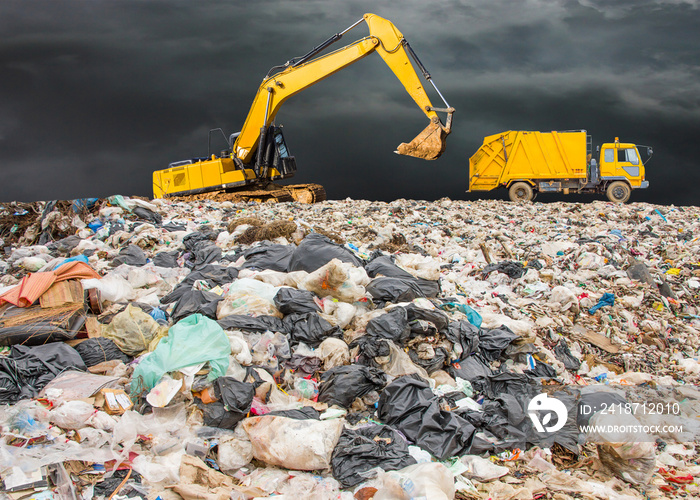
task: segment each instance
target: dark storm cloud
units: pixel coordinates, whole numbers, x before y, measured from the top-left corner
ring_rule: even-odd
[[[649,191],[634,194],[634,200],[696,205],[700,120],[700,47],[697,30],[700,19],[697,1],[570,0],[397,2],[272,0],[251,2],[199,1],[0,1],[0,95],[0,160],[3,166],[2,201],[150,193],[151,172],[177,160],[206,154],[208,130],[219,126],[232,133],[242,125],[260,81],[270,67],[302,54],[370,11],[392,20],[408,39],[457,114],[446,152],[438,161],[428,162],[392,154],[398,143],[412,139],[428,122],[376,54],[288,100],[277,116],[300,169],[294,181],[324,183],[330,196],[374,199],[467,197],[468,160],[486,135],[513,129],[545,130],[588,129],[597,144],[615,139],[653,145],[656,153],[648,167]],[[338,46],[367,35],[365,25],[347,34]],[[431,92],[434,105],[442,104]]]

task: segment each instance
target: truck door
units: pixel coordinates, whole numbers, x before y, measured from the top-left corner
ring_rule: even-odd
[[[617,151],[617,160],[618,166],[622,171],[621,173],[630,179],[630,180],[639,178],[640,174],[640,159],[635,148],[621,147]]]

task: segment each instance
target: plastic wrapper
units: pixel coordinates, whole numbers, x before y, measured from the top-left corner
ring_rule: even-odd
[[[597,443],[599,457],[602,463],[623,479],[633,484],[644,485],[649,483],[656,468],[656,458],[654,441],[642,431],[622,430],[626,429],[639,429],[642,424],[631,414],[627,414],[623,412],[611,413],[597,412],[589,419],[589,426],[593,429],[586,437],[586,441]],[[598,431],[604,429],[619,429],[619,431]]]
[[[68,401],[50,412],[49,417],[50,421],[56,425],[64,429],[79,429],[85,427],[89,418],[98,411],[91,404],[78,400],[73,401]]]
[[[487,459],[474,455],[466,455],[459,458],[460,462],[466,466],[467,470],[462,473],[465,477],[482,482],[486,482],[494,480],[508,474],[511,470],[507,467],[501,466],[494,463]]]
[[[224,374],[228,368],[230,348],[230,342],[223,330],[216,322],[198,314],[187,317],[169,329],[168,336],[161,340],[155,350],[143,358],[133,372],[131,394],[133,398],[142,393],[150,391],[165,373],[202,362],[208,362],[210,369],[208,377],[212,380]]]
[[[252,445],[247,435],[241,426],[237,426],[234,432],[224,434],[219,438],[217,463],[223,473],[230,474],[247,465],[253,458],[253,452]]]
[[[420,498],[435,500],[449,500],[455,497],[454,477],[448,468],[440,463],[421,463],[412,465],[400,470],[382,474],[373,482],[378,489],[373,495],[374,500],[410,500]]]
[[[315,470],[326,469],[330,467],[331,455],[337,443],[343,428],[343,419],[325,421],[309,420],[297,420],[284,417],[270,416],[248,418],[241,423],[252,444],[254,457],[270,465],[275,465],[295,470]]]
[[[231,353],[239,364],[249,366],[252,362],[252,357],[248,343],[240,331],[226,332],[231,346]]]
[[[354,486],[366,480],[364,473],[376,467],[388,471],[400,469],[416,463],[409,453],[407,441],[394,430],[387,426],[372,425],[355,430],[345,429],[341,435],[332,456],[332,465],[333,475],[345,487]]]
[[[335,367],[350,364],[350,355],[348,346],[343,340],[331,337],[322,341],[314,353],[322,360],[324,370],[328,370]]]
[[[341,262],[339,259],[335,258],[315,271],[310,273],[299,285],[300,288],[313,292],[320,297],[330,296],[344,302],[353,303],[361,299],[365,296],[365,288],[352,280],[347,269],[351,264]]]
[[[126,354],[133,356],[137,356],[149,347],[150,342],[162,331],[163,327],[156,322],[152,317],[136,306],[129,304],[125,310],[115,316],[110,323],[102,328],[102,336],[113,340],[119,349]]]
[[[258,316],[260,315],[282,317],[282,315],[277,309],[272,302],[259,296],[243,292],[234,292],[229,294],[221,301],[217,303],[216,318],[219,320],[231,315],[241,315]]]
[[[389,351],[389,355],[375,357],[374,360],[382,371],[386,374],[392,377],[399,377],[405,375],[416,374],[425,380],[429,380],[429,375],[425,369],[415,364],[407,353],[391,341],[386,341]]]
[[[107,275],[100,279],[87,279],[81,280],[82,285],[85,290],[91,289],[95,289],[99,290],[101,299],[104,301],[115,302],[124,302],[132,299],[134,295],[134,290],[130,283],[125,279],[115,275]]]
[[[352,321],[357,313],[357,309],[354,305],[343,302],[340,302],[329,297],[327,297],[322,300],[322,311],[321,316],[335,326],[337,326],[342,329],[347,327]]]

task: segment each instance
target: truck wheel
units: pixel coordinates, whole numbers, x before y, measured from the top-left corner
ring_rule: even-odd
[[[509,197],[511,201],[516,202],[520,201],[524,202],[528,202],[534,200],[534,195],[532,187],[528,183],[522,182],[516,182],[510,187],[509,192]]]
[[[615,181],[610,184],[607,188],[606,193],[607,197],[611,202],[618,203],[625,203],[629,200],[631,193],[631,188],[626,182],[622,181]]]

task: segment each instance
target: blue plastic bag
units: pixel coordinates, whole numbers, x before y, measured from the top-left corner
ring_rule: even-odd
[[[614,294],[606,292],[599,300],[597,304],[590,308],[588,312],[592,315],[599,309],[604,306],[610,306],[614,305],[615,298]]]

